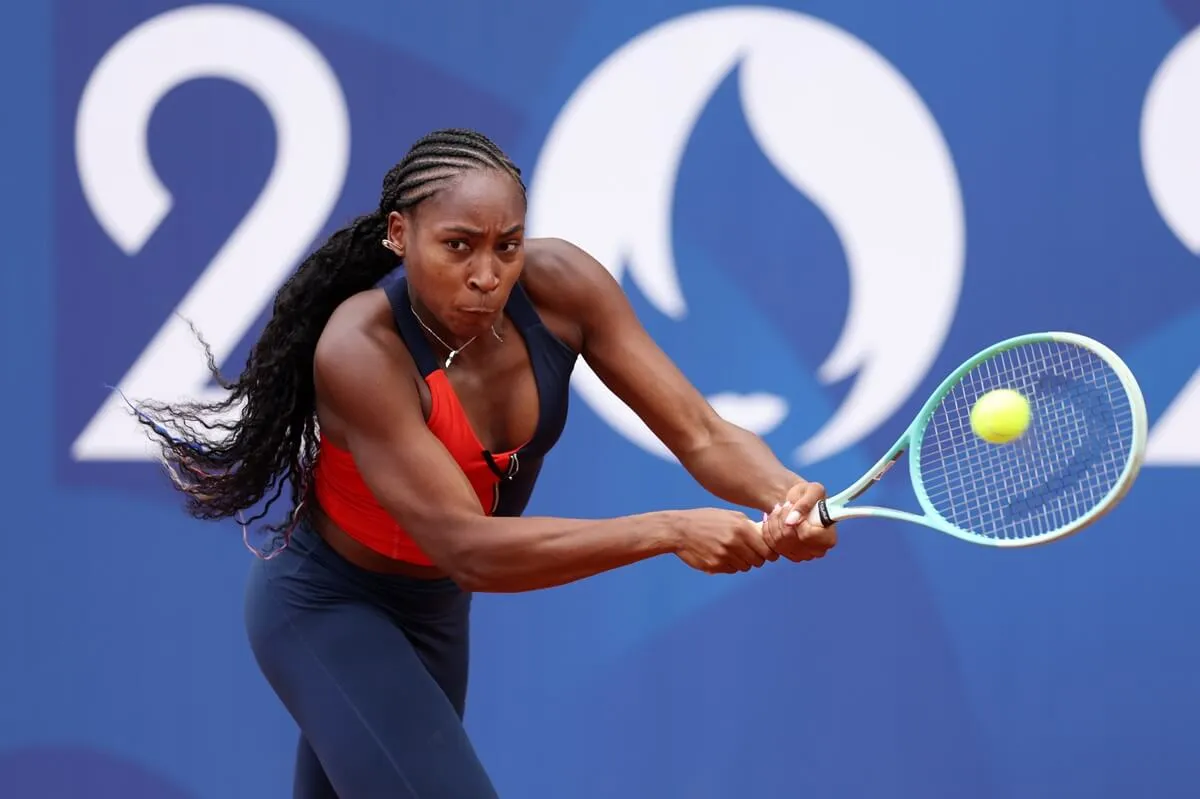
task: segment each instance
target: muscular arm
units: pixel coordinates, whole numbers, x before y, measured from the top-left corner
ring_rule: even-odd
[[[435,563],[467,590],[498,592],[524,591],[564,584],[674,550],[675,515],[667,511],[599,521],[556,518],[492,518],[485,515],[465,475],[425,424],[412,374],[410,357],[396,335],[382,326],[364,328],[362,309],[354,310],[355,297],[334,315],[316,351],[315,376],[323,417],[337,426],[362,476],[378,500]]]
[[[721,418],[645,331],[619,285],[603,267],[584,251],[562,240],[537,240],[539,271],[546,300],[565,316],[580,320],[584,357],[600,379],[645,422],[701,486],[717,497],[738,505],[769,512],[801,478],[782,464],[760,437]]]

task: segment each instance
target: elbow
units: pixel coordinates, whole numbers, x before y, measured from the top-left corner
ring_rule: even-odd
[[[461,534],[447,535],[445,543],[437,553],[431,553],[433,561],[462,589],[469,592],[487,592],[495,590],[497,576],[490,564],[491,559],[486,550],[486,546],[480,544],[478,537],[465,530]]]
[[[446,560],[445,570],[449,576],[462,590],[472,593],[517,593],[539,587],[536,581],[531,581],[530,576],[524,569],[516,568],[507,561],[504,554],[490,547],[474,547],[461,549]]]
[[[450,578],[464,591],[471,593],[505,593],[524,590],[522,587],[511,584],[500,572],[485,565],[481,557],[469,557],[453,561],[451,566],[446,570]]]
[[[455,583],[463,590],[469,592],[488,592],[491,581],[486,569],[481,567],[478,558],[471,557],[469,553],[463,552],[443,559],[440,565],[450,578]]]
[[[503,525],[488,517],[473,516],[451,521],[442,518],[438,535],[429,537],[427,551],[436,565],[464,591],[475,593],[509,593],[529,590],[531,586],[529,557],[525,548],[514,542],[511,535],[506,535]]]
[[[470,593],[489,593],[497,590],[487,576],[467,569],[458,569],[449,572],[450,578],[464,591]]]

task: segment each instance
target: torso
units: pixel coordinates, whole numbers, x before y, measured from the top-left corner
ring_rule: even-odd
[[[503,328],[504,344],[491,347],[486,358],[469,360],[460,356],[449,370],[442,370],[442,353],[434,352],[407,304],[405,282],[401,271],[387,277],[372,294],[366,324],[381,327],[384,335],[399,335],[412,358],[411,369],[427,424],[444,442],[477,490],[484,511],[497,515],[517,515],[524,510],[546,453],[557,440],[565,420],[570,373],[582,344],[582,333],[571,320],[554,312],[552,258],[539,258],[538,242],[528,241],[523,277],[509,298]],[[317,461],[310,505],[315,528],[336,552],[366,570],[433,578],[444,576],[377,504],[355,472],[337,423],[321,428],[322,452]]]

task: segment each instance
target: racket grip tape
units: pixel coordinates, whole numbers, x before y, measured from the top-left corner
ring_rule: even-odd
[[[808,522],[814,526],[818,525],[824,527],[828,527],[834,524],[834,521],[829,514],[826,502],[823,498],[811,510],[808,517]],[[762,529],[762,522],[754,522],[761,532]]]

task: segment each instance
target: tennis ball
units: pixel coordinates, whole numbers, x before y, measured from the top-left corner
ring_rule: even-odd
[[[1008,443],[1020,437],[1027,429],[1031,420],[1031,410],[1028,400],[1020,393],[1011,389],[997,389],[986,393],[976,402],[971,411],[971,425],[974,432],[984,440],[994,444]]]

